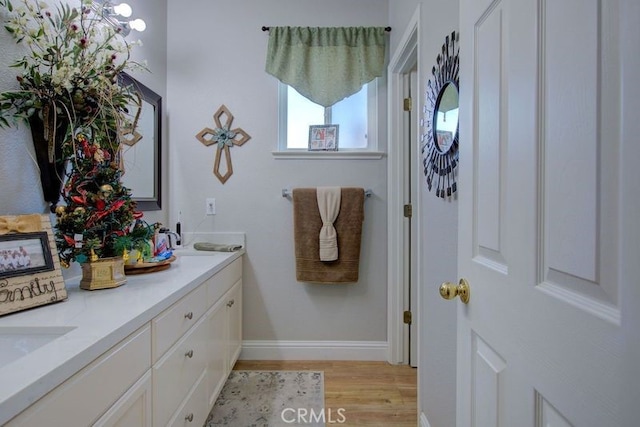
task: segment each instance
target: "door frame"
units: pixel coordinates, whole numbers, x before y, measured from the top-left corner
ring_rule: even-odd
[[[420,76],[420,3],[408,24],[388,67],[388,186],[387,190],[388,210],[388,274],[387,285],[388,293],[387,316],[387,359],[389,363],[396,364],[407,363],[409,354],[405,352],[403,313],[404,285],[403,257],[405,244],[403,234],[404,217],[402,208],[403,204],[404,158],[406,147],[402,144],[396,144],[392,142],[403,140],[404,135],[403,100],[404,76],[416,65]],[[417,199],[412,201],[414,219],[412,232],[413,236],[421,236],[420,192],[417,192]],[[417,288],[417,303],[420,299],[421,267],[416,265],[414,271],[413,280]],[[411,324],[417,328],[420,322],[419,305],[416,303]],[[412,184],[418,186],[420,168],[412,168]],[[421,244],[415,245],[416,252],[412,258],[420,260]],[[418,361],[420,356],[420,335],[418,332],[418,342],[414,343],[418,349]],[[417,93],[422,94],[422,86],[418,77]],[[414,125],[418,136],[420,128],[419,120]],[[415,101],[414,108],[419,108],[420,103]]]

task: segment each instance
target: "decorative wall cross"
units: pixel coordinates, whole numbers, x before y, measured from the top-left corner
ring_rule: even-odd
[[[224,184],[233,173],[233,171],[230,154],[230,148],[234,145],[240,146],[247,142],[251,137],[241,128],[230,129],[234,117],[224,104],[223,104],[213,116],[216,127],[216,129],[205,128],[195,137],[206,146],[209,146],[217,143],[217,147],[215,161],[213,171],[214,175]],[[226,171],[223,175],[220,171],[221,156],[225,156]],[[221,123],[224,115],[224,125]]]

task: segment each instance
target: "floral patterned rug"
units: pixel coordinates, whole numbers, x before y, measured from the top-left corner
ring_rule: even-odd
[[[324,402],[324,377],[322,371],[232,371],[207,419],[205,427],[229,426],[238,427],[261,427],[304,426],[325,427]]]

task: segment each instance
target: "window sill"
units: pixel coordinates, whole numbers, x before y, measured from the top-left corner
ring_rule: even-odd
[[[274,159],[280,160],[301,159],[307,160],[311,159],[318,160],[322,159],[343,160],[374,160],[383,158],[386,154],[385,152],[375,151],[312,151],[300,150],[298,151],[292,150],[290,151],[276,151],[272,152]]]

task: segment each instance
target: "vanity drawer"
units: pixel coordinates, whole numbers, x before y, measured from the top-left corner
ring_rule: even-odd
[[[150,367],[150,329],[148,325],[133,333],[100,357],[91,363],[9,422],[6,426],[47,426],[84,427],[91,425],[125,393]]]
[[[208,307],[212,306],[242,277],[242,257],[240,257],[206,281],[208,292]]]
[[[201,375],[206,371],[207,357],[207,336],[208,324],[207,319],[203,317],[198,323],[163,356],[153,367],[153,405],[154,409],[153,424],[157,426],[166,425],[170,418]]]
[[[209,407],[207,403],[206,392],[206,373],[202,374],[195,385],[186,398],[184,402],[176,412],[170,421],[168,425],[172,427],[197,427],[204,426],[209,413]]]
[[[206,287],[200,286],[184,297],[157,317],[152,322],[152,338],[153,348],[152,353],[154,363],[188,330],[197,322],[207,309]]]

